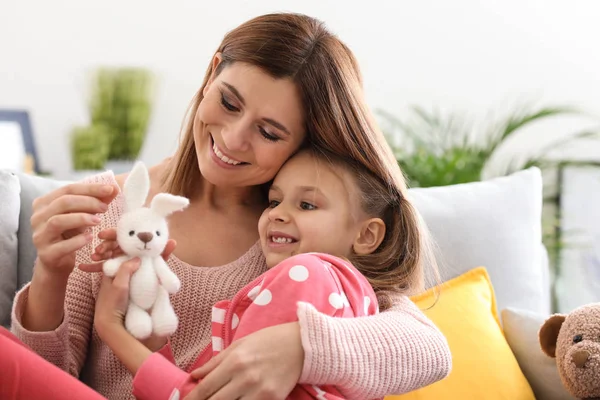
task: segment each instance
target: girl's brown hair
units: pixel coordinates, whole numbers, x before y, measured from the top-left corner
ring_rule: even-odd
[[[426,232],[420,221],[419,215],[410,202],[405,198],[403,193],[390,190],[389,184],[369,170],[363,165],[350,158],[326,152],[318,148],[306,149],[315,159],[343,169],[350,173],[361,196],[360,203],[362,210],[370,217],[381,218],[385,224],[386,230],[381,244],[373,253],[364,255],[352,254],[348,260],[367,278],[377,295],[381,310],[390,307],[392,302],[391,296],[395,293],[404,294],[413,294],[424,289],[423,253],[427,253],[427,247]]]
[[[203,91],[213,73],[217,75],[224,68],[236,62],[243,62],[260,68],[273,77],[291,79],[298,87],[303,105],[306,140],[303,146],[312,148],[319,152],[348,159],[375,177],[380,183],[379,193],[366,201],[367,208],[377,210],[381,201],[389,203],[390,228],[382,248],[372,257],[364,260],[366,274],[376,270],[397,271],[375,283],[383,288],[396,288],[404,293],[422,290],[423,263],[433,262],[433,256],[426,260],[430,253],[426,233],[415,210],[406,198],[406,184],[390,147],[366,106],[362,86],[362,79],[357,62],[349,48],[330,32],[321,21],[301,14],[278,13],[260,16],[246,22],[227,34],[215,54],[220,54],[222,60],[216,71],[212,71],[212,62],[207,71],[202,86],[196,94],[189,109],[184,128],[182,142],[168,169],[165,179],[166,191],[188,197],[201,180],[193,138],[194,116],[203,97]]]

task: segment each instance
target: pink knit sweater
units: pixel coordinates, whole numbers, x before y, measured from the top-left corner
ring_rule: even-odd
[[[299,313],[302,341],[305,353],[301,382],[319,385],[329,384],[342,388],[351,398],[366,399],[383,396],[390,393],[404,393],[440,380],[447,376],[451,368],[451,355],[445,338],[435,326],[407,297],[398,295],[391,310],[374,316],[348,319],[328,317],[308,308]],[[99,289],[101,273],[89,274],[76,268],[69,278],[66,295],[64,320],[56,330],[48,332],[31,332],[23,328],[21,320],[29,289],[29,284],[17,293],[12,313],[12,332],[22,341],[46,359],[80,379],[109,399],[132,399],[132,377],[112,352],[99,338],[93,326],[95,300]],[[240,258],[226,265],[215,267],[193,267],[172,255],[168,264],[182,281],[182,289],[172,297],[172,302],[180,321],[180,327],[160,353],[171,354],[178,366],[187,371],[211,339],[211,308],[217,302],[231,298],[243,287],[267,269],[258,242]],[[123,197],[119,195],[111,204],[100,225],[95,231],[115,226],[122,212]],[[96,240],[76,254],[76,263],[86,263],[100,241]],[[93,177],[94,182],[116,184],[113,173],[109,172]]]

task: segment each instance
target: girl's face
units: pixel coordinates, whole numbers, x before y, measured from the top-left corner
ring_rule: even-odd
[[[262,215],[259,221],[259,231],[262,248],[269,268],[296,254],[311,252],[320,252],[348,258],[351,254],[353,246],[361,231],[361,227],[368,218],[360,206],[360,193],[351,174],[343,169],[315,159],[307,152],[300,152],[289,160],[277,175],[269,192],[269,206]]]
[[[274,79],[257,67],[242,63],[235,63],[227,67],[204,88],[204,97],[196,112],[193,131],[199,166],[202,176],[216,186],[235,187],[247,187],[263,184],[273,179],[286,160],[299,148],[305,137],[302,103],[296,85],[289,79]]]

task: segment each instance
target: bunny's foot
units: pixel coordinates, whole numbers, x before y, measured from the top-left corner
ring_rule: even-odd
[[[151,335],[152,331],[152,320],[149,314],[144,310],[133,303],[130,303],[127,312],[125,319],[125,327],[132,335],[138,339],[142,340],[147,338]]]
[[[153,332],[157,335],[163,337],[171,335],[176,331],[178,324],[178,319],[170,302],[168,292],[161,286],[159,286],[157,299],[153,307],[151,315],[154,329]]]

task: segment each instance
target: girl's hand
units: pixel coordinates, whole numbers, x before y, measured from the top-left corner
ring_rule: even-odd
[[[89,272],[102,272],[102,265],[103,261],[120,256],[124,254],[118,245],[116,238],[116,228],[109,228],[99,232],[98,237],[104,241],[96,247],[95,252],[91,255],[91,259],[98,262],[87,264],[80,264],[79,268],[84,271]],[[169,239],[162,254],[163,258],[166,262],[175,249],[176,245],[176,241],[172,239]]]
[[[103,276],[96,303],[94,318],[94,325],[101,339],[105,340],[106,336],[110,334],[113,329],[123,329],[124,319],[127,310],[129,299],[129,284],[131,276],[140,266],[140,262],[139,258],[134,258],[122,264],[114,278]]]
[[[302,372],[304,357],[304,352],[301,341],[299,323],[293,322],[263,329],[236,341],[199,369],[194,370],[191,375],[194,379],[203,379],[185,398],[189,400],[228,400],[233,399],[256,400],[285,399],[298,383]]]
[[[39,261],[38,268],[42,269],[48,274],[66,279],[75,266],[75,252],[91,241],[93,237],[88,233],[83,233],[86,229],[99,224],[101,219],[95,214],[103,213],[108,210],[108,205],[118,193],[117,187],[109,185],[76,183],[64,186],[36,199],[33,203],[33,212],[31,218],[31,223],[33,231],[33,243],[36,247]]]
[[[120,346],[133,347],[121,340],[114,340],[125,332],[124,319],[126,314],[129,301],[129,284],[132,274],[140,267],[140,262],[139,258],[134,258],[122,264],[114,278],[103,276],[97,299],[94,318],[94,325],[99,336],[117,354],[123,353],[114,346]],[[140,342],[151,351],[159,350],[166,342],[166,338],[153,336]],[[131,338],[134,342],[138,339]],[[127,361],[121,360],[127,365]]]

